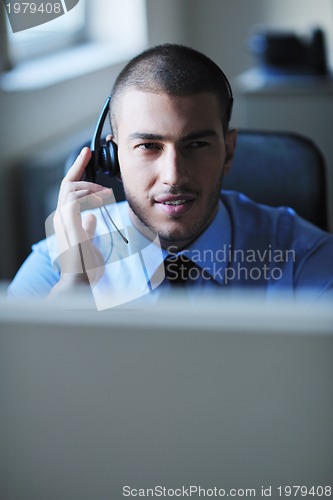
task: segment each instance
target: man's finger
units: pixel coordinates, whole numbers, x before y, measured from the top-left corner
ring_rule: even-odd
[[[82,217],[82,225],[86,233],[87,233],[88,239],[93,239],[93,238],[95,234],[97,224],[97,220],[95,216],[92,214],[87,214]]]
[[[64,180],[69,181],[80,181],[86,168],[88,164],[92,154],[89,148],[88,147],[84,147],[81,151],[79,155],[76,159],[72,166],[68,171],[65,177],[64,176]]]

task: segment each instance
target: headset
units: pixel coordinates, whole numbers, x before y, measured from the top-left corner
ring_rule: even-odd
[[[84,175],[84,179],[91,182],[96,182],[96,176],[99,171],[111,177],[115,177],[120,178],[120,169],[118,157],[118,149],[116,144],[111,140],[106,140],[103,144],[101,137],[105,121],[109,111],[111,98],[110,96],[106,100],[98,120],[90,146],[92,156],[87,167]],[[230,122],[233,104],[233,96],[231,86],[225,74],[220,70],[224,78],[229,95],[229,99],[227,111],[227,121]]]
[[[103,144],[101,137],[104,124],[109,111],[110,103],[111,98],[109,96],[106,100],[100,115],[91,141],[90,147],[92,154],[91,158],[85,172],[84,179],[90,182],[96,182],[96,176],[98,171],[102,171],[103,173],[112,177],[120,177],[120,170],[118,158],[117,145],[111,140],[107,140]]]

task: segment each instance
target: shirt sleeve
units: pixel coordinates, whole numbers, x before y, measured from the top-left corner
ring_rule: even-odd
[[[295,274],[295,285],[296,295],[305,294],[309,293],[314,294],[314,300],[329,299],[333,299],[333,235],[323,233],[322,237],[315,242],[303,255],[300,261]]]
[[[18,271],[8,289],[9,298],[43,297],[47,296],[55,285],[59,280],[60,274],[59,269],[53,266],[50,258],[48,246],[46,240],[43,240],[33,246],[31,253]]]

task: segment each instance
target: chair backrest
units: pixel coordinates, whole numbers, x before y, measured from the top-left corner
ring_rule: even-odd
[[[223,189],[230,189],[242,192],[259,203],[263,203],[272,206],[288,206],[294,209],[299,215],[325,230],[328,228],[327,215],[326,175],[324,158],[318,148],[312,141],[305,137],[294,133],[239,130],[236,151],[232,167],[229,173],[224,179]]]
[[[239,130],[236,151],[231,170],[225,177],[223,183],[223,188],[242,192],[257,202],[273,206],[288,206],[294,209],[299,215],[323,229],[328,230],[327,212],[325,161],[317,146],[309,139],[298,134],[285,132],[272,132]],[[99,173],[96,180],[99,183],[113,188],[116,200],[120,201],[125,198],[122,183],[115,179]],[[70,167],[80,150],[76,150],[70,157],[66,163],[66,170]]]

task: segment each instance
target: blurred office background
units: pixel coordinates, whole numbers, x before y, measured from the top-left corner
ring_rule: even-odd
[[[333,230],[333,149],[332,138],[333,84],[330,76],[333,56],[333,0],[157,0],[80,0],[77,6],[60,18],[33,30],[12,34],[1,2],[0,105],[1,127],[0,142],[1,174],[0,193],[1,243],[0,279],[11,279],[28,252],[32,242],[44,236],[44,219],[55,207],[58,189],[63,173],[64,162],[72,150],[90,137],[100,110],[118,72],[131,57],[147,47],[166,42],[183,43],[204,52],[219,64],[230,79],[235,94],[235,104],[232,122],[236,127],[269,130],[286,130],[302,133],[313,139],[324,153],[328,169],[329,219]],[[259,71],[260,61],[249,48],[250,37],[261,30],[268,31],[291,32],[305,40],[318,28],[323,31],[329,75],[282,75]]]

